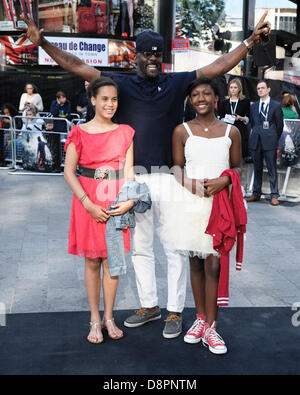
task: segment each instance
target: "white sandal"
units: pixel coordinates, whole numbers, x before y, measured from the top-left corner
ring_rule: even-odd
[[[100,331],[101,329],[101,323],[99,322],[90,322],[90,331],[93,327],[95,328],[95,332],[96,336],[90,336],[96,339],[96,341],[92,341],[89,339],[89,335],[87,338],[88,341],[93,344],[99,344],[103,342],[103,335],[102,337],[100,336],[99,335],[97,328],[97,326],[100,326]]]
[[[103,319],[102,322],[102,328],[107,330],[108,335],[111,339],[116,340],[121,339],[124,335],[122,331],[122,334],[118,336],[116,332],[116,330],[114,322],[114,318],[110,319]],[[111,324],[112,330],[115,335],[116,336],[111,336],[109,332],[106,324],[107,322]]]

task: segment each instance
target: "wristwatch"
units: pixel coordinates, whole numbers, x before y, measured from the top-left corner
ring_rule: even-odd
[[[247,40],[245,39],[243,42],[246,46],[248,50],[251,48],[251,47]]]

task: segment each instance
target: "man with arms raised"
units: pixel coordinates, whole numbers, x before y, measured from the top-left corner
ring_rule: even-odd
[[[165,171],[172,167],[172,133],[175,127],[182,122],[187,87],[195,79],[201,77],[214,78],[229,71],[245,57],[250,47],[260,40],[260,34],[270,35],[270,25],[267,21],[266,27],[261,28],[265,22],[266,12],[259,21],[251,36],[231,52],[222,56],[211,64],[192,72],[169,73],[165,75],[160,73],[162,61],[163,37],[154,32],[146,31],[138,35],[136,41],[136,75],[127,75],[100,71],[86,64],[76,57],[61,50],[54,46],[43,37],[43,30],[38,30],[30,16],[23,18],[28,27],[25,36],[33,43],[42,47],[62,68],[79,76],[85,80],[90,81],[103,75],[112,77],[120,88],[117,122],[131,125],[136,131],[134,139],[134,156],[137,181],[145,182],[149,187],[153,204],[151,209],[144,214],[136,215],[136,227],[134,232],[132,256],[141,308],[125,320],[124,325],[128,327],[137,327],[161,317],[157,294],[155,272],[155,260],[153,250],[153,237],[154,227],[158,221],[157,231],[160,236],[160,200],[164,198],[160,194],[160,173],[164,167]],[[171,338],[178,336],[182,330],[182,320],[181,315],[185,302],[187,257],[165,248],[168,265],[168,296],[167,309],[169,313],[163,332],[164,337]]]

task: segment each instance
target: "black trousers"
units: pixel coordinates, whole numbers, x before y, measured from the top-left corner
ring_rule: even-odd
[[[251,155],[253,160],[254,170],[254,178],[253,195],[259,197],[261,196],[261,192],[263,175],[263,161],[265,160],[268,172],[269,177],[271,194],[271,198],[279,198],[278,187],[278,180],[276,160],[277,160],[277,150],[264,150],[259,139],[258,144],[256,150],[251,150]]]
[[[249,131],[247,125],[240,121],[236,121],[234,125],[239,129],[241,136],[242,153],[242,157],[245,158],[249,156],[248,144],[249,136]]]

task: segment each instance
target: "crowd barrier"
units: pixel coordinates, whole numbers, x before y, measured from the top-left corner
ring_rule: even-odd
[[[4,162],[10,162],[10,168],[14,168],[16,165],[16,158],[15,135],[15,125],[13,117],[9,116],[0,115],[0,155],[1,169],[7,169],[7,167],[3,166]],[[10,158],[7,158],[7,151],[10,146],[11,153]]]
[[[0,141],[8,167],[0,167],[11,170],[10,174],[62,174],[62,169],[65,157],[64,146],[67,135],[73,125],[85,121],[77,117],[71,122],[64,118],[32,117],[25,117],[21,115],[13,117],[0,115],[0,120],[3,125],[3,119],[8,119],[10,122],[10,127],[0,128]],[[278,163],[279,192],[282,200],[300,201],[300,185],[299,181],[300,177],[300,120],[285,120],[283,133],[279,142],[277,165]],[[249,164],[245,166],[245,173],[242,178],[242,183],[245,188],[246,193],[250,195],[253,191],[254,174],[253,169],[253,165]],[[269,181],[266,167],[264,167],[263,188],[263,197],[269,194]],[[47,130],[47,123],[59,121],[60,125],[64,125],[63,131],[55,131]],[[22,123],[22,127],[16,126]],[[32,126],[36,123],[36,127]]]
[[[38,113],[40,117],[44,118],[45,117],[49,118],[53,116],[52,115],[50,112],[40,111]],[[70,121],[73,121],[75,119],[80,119],[80,118],[79,114],[75,113],[70,113]],[[19,111],[21,110],[18,111],[19,115],[22,115],[23,113],[23,111]]]
[[[74,122],[63,118],[43,116],[36,117],[19,115],[14,117],[0,115],[0,120],[1,124],[0,131],[0,142],[2,150],[1,154],[8,166],[2,168],[11,170],[8,174],[34,174],[38,175],[45,174],[49,174],[53,175],[62,174],[62,168],[65,156],[64,147],[67,135],[72,127],[75,123],[84,122],[78,115],[74,118]],[[7,121],[5,127],[3,121],[9,120],[9,128]]]
[[[71,113],[70,115],[70,119],[71,123],[74,119],[80,119],[80,118],[79,114],[75,113]],[[39,115],[42,117],[48,117],[46,118],[50,117],[51,114],[48,112],[39,112]]]

